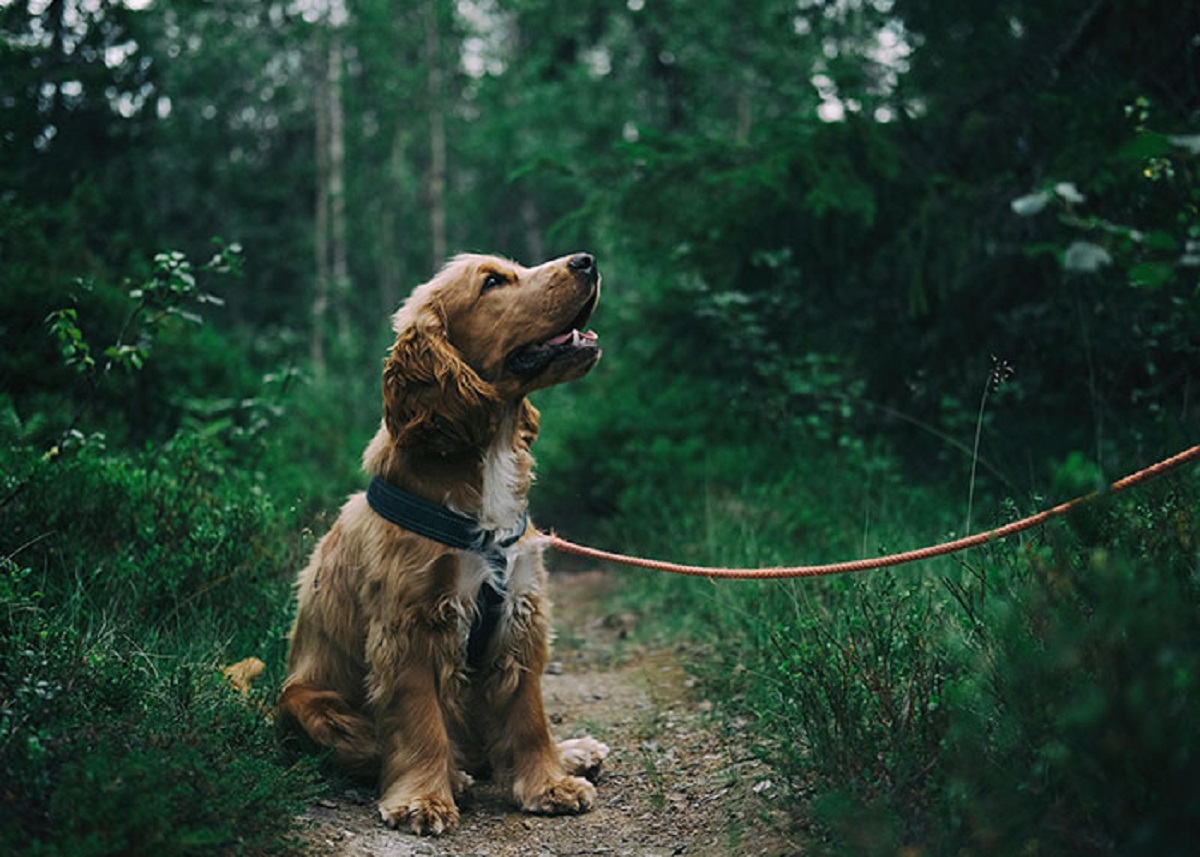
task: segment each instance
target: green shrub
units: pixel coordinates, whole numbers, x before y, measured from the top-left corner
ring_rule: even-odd
[[[269,434],[284,424],[282,386],[249,398],[219,387],[207,371],[179,385],[147,383],[145,408],[127,410],[113,404],[120,389],[137,388],[153,367],[227,367],[241,380],[247,368],[220,333],[181,337],[182,296],[195,288],[188,268],[177,255],[163,254],[153,278],[129,292],[131,337],[102,350],[82,336],[86,311],[53,313],[47,323],[78,383],[0,400],[0,779],[0,852],[44,855],[263,853],[297,849],[290,832],[305,802],[317,789],[312,761],[285,757],[266,716],[281,679],[294,573],[308,547],[303,531],[305,504],[290,496],[281,503],[258,465],[269,460]],[[247,699],[236,694],[220,676],[220,667],[254,654],[269,667]],[[302,459],[292,458],[290,482],[335,490]]]
[[[230,689],[219,674],[210,636],[202,628],[194,638],[153,635],[128,618],[94,610],[82,590],[70,603],[54,603],[34,584],[35,574],[7,560],[0,571],[7,612],[2,628],[6,655],[0,663],[0,769],[4,782],[0,847],[7,853],[60,855],[139,854],[206,854],[215,852],[263,852],[284,849],[293,820],[315,788],[312,767],[306,762],[293,765],[283,757],[261,710],[271,692],[263,688],[244,700]]]
[[[210,853],[215,847],[260,850],[277,843],[312,786],[307,767],[294,768],[281,756],[262,710],[277,687],[288,618],[289,584],[299,553],[294,519],[278,511],[251,479],[222,464],[220,448],[181,436],[158,450],[130,453],[86,449],[60,464],[43,462],[17,499],[0,512],[9,558],[4,561],[0,700],[4,701],[0,743],[4,764],[5,841],[50,853]],[[242,700],[221,681],[217,666],[254,654],[273,666],[251,702]]]
[[[1070,529],[1050,528],[1045,545],[1029,550],[1005,549],[991,558],[982,632],[951,693],[953,715],[946,737],[943,807],[960,826],[961,844],[979,853],[1048,853],[1183,854],[1194,846],[1200,809],[1195,783],[1200,775],[1200,745],[1195,727],[1200,711],[1200,583],[1197,577],[1200,521],[1195,467],[1175,478],[1138,489],[1135,495],[1104,502],[1072,519]]]
[[[704,679],[725,723],[744,722],[748,732],[736,728],[791,786],[797,821],[811,830],[811,851],[834,854],[964,854],[1186,854],[1200,813],[1192,784],[1200,777],[1200,753],[1193,726],[1200,714],[1200,577],[1200,516],[1194,467],[1116,498],[1103,498],[1069,518],[1004,543],[927,564],[819,580],[714,582],[627,571],[621,598],[647,612],[649,634],[686,634],[701,648],[688,666]],[[715,501],[711,495],[693,495],[692,514],[676,519],[677,550],[662,542],[661,553],[728,565],[794,564],[816,557],[788,544],[786,526],[795,525],[760,481],[743,497],[742,520],[698,513]],[[949,503],[911,488],[902,499],[884,482],[891,506],[871,534],[879,553],[906,547],[950,528]],[[866,496],[849,481],[836,480],[824,489],[843,497],[841,508],[793,486],[788,502],[805,505],[815,556],[861,554],[862,545],[845,544],[845,499]]]
[[[93,604],[134,616],[149,626],[179,625],[199,615],[222,615],[232,630],[255,616],[260,597],[298,560],[286,534],[297,529],[250,476],[229,465],[220,446],[183,434],[160,447],[131,452],[86,448],[60,462],[41,462],[16,502],[0,513],[11,546],[35,546],[34,554],[44,558],[45,590],[56,599],[68,598],[77,586]]]

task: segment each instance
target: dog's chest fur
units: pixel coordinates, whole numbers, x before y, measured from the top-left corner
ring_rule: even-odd
[[[475,615],[475,606],[482,586],[492,585],[504,596],[495,635],[502,638],[519,630],[527,619],[530,598],[536,595],[542,584],[542,548],[527,539],[502,550],[507,566],[497,570],[483,555],[460,551],[456,596],[461,606],[460,632],[465,642]],[[496,541],[503,542],[519,536],[526,524],[525,495],[531,480],[529,455],[512,448],[512,426],[507,424],[484,454],[481,469],[481,507],[478,517],[481,527],[495,533]]]
[[[496,572],[483,555],[466,552],[459,552],[458,575],[456,597],[462,607],[460,625],[460,630],[465,640],[475,613],[475,606],[481,586],[496,585],[504,597],[499,624],[495,631],[496,635],[505,635],[510,632],[514,619],[519,619],[527,609],[527,600],[539,592],[541,585],[541,549],[533,545],[517,544],[505,551],[508,560],[505,578],[494,583],[493,578]]]

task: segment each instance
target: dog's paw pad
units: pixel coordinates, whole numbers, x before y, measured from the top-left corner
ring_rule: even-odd
[[[593,779],[598,775],[603,762],[611,750],[607,745],[588,736],[568,740],[558,743],[558,750],[564,769],[570,774],[582,776]]]
[[[437,797],[420,797],[395,803],[382,801],[379,808],[382,821],[391,828],[411,832],[418,835],[438,836],[455,828],[459,819],[459,813],[453,802]]]
[[[531,813],[552,815],[585,813],[592,809],[596,798],[595,786],[581,777],[567,776],[552,780],[521,802],[523,810]]]

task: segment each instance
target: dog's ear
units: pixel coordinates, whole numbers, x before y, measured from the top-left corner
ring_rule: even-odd
[[[447,338],[445,319],[433,305],[420,308],[409,323],[402,327],[386,361],[383,377],[385,424],[396,445],[422,445],[442,454],[485,445],[496,429],[499,399],[495,389],[466,364]]]

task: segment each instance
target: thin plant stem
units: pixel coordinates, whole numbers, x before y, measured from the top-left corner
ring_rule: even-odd
[[[964,535],[970,535],[974,493],[975,491],[978,455],[981,440],[982,426],[988,396],[991,386],[992,378],[990,374],[985,383],[981,397],[976,423],[971,459],[966,515],[964,526]]]

